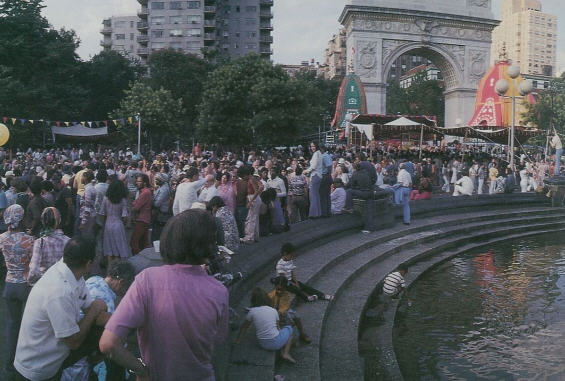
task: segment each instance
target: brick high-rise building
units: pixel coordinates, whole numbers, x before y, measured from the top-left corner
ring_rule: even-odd
[[[557,42],[557,16],[542,12],[542,3],[538,0],[504,0],[502,7],[502,23],[494,29],[491,57],[493,63],[499,56],[505,44],[508,58],[521,67],[521,73],[549,76],[555,76],[557,56],[556,52]]]

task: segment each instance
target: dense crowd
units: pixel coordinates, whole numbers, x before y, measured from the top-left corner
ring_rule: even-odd
[[[405,225],[410,223],[410,200],[425,200],[440,192],[455,196],[487,193],[542,191],[544,178],[559,170],[537,153],[521,155],[519,171],[512,171],[503,159],[493,157],[480,147],[463,150],[429,146],[423,151],[381,146],[359,151],[339,146],[327,149],[313,142],[305,149],[301,146],[291,149],[251,150],[247,152],[204,151],[197,145],[189,152],[147,152],[143,158],[130,150],[95,147],[0,151],[0,214],[0,246],[6,265],[5,299],[7,307],[6,372],[11,377],[35,380],[54,379],[87,379],[92,369],[110,379],[123,379],[125,367],[144,377],[149,367],[152,379],[188,379],[186,374],[194,374],[193,379],[214,379],[210,361],[213,345],[226,337],[228,316],[227,290],[206,276],[217,243],[231,253],[266,236],[294,229],[293,224],[310,219],[326,218],[352,210],[354,199],[369,199],[377,193],[388,193],[394,203],[403,205]],[[294,363],[290,353],[290,331],[277,323],[280,315],[291,325],[298,325],[301,341],[310,341],[290,307],[289,292],[306,301],[332,298],[297,281],[292,263],[295,248],[286,244],[273,281],[275,288],[271,294],[255,289],[247,322],[264,327],[266,331],[257,333],[264,349],[283,349],[283,358]],[[168,266],[147,270],[133,279],[144,267],[132,260],[148,250],[159,254]],[[130,330],[138,329],[142,362],[122,346]],[[162,330],[159,319],[166,317],[191,327],[181,336],[174,328]],[[159,345],[165,345],[176,363],[158,352]],[[111,361],[93,357],[99,347]],[[197,305],[199,320],[186,323],[192,316]],[[194,289],[202,290],[205,299],[195,296]],[[174,303],[177,297],[191,302]],[[275,307],[276,313],[270,311],[263,306]]]

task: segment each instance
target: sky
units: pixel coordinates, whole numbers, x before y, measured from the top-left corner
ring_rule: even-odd
[[[273,14],[274,40],[273,48],[274,52],[273,59],[275,63],[288,64],[297,64],[304,60],[314,59],[319,62],[323,61],[323,53],[331,37],[338,31],[340,26],[337,20],[346,2],[345,0],[274,0]],[[128,15],[136,14],[141,5],[135,0],[44,0],[44,14],[52,25],[56,28],[74,29],[82,42],[78,50],[79,55],[85,60],[101,51],[100,42],[103,36],[99,33],[103,19],[111,16]],[[543,11],[558,15],[558,72],[565,70],[565,13],[564,0],[542,0]],[[496,17],[499,17],[501,0],[493,0],[493,10]]]

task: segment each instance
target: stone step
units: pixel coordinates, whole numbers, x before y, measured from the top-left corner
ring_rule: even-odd
[[[364,307],[376,286],[391,271],[399,264],[421,259],[440,253],[447,253],[440,256],[445,259],[458,253],[464,248],[480,247],[498,240],[522,237],[526,235],[548,231],[560,231],[565,230],[565,225],[562,218],[556,217],[556,222],[548,222],[536,224],[529,223],[520,225],[507,224],[496,229],[481,230],[465,236],[459,236],[455,238],[445,238],[405,250],[380,260],[370,260],[354,268],[340,268],[349,265],[345,263],[339,265],[330,275],[340,273],[346,278],[337,289],[336,299],[331,304],[324,314],[320,346],[320,378],[324,380],[341,380],[346,375],[349,380],[363,380],[363,374],[360,358],[358,354],[358,343],[359,325]],[[394,353],[389,350],[383,353],[384,359],[394,359]],[[321,287],[330,286],[322,281],[313,285]],[[343,311],[352,311],[351,315],[344,315]],[[297,380],[308,375],[302,374]],[[390,375],[392,379],[396,379],[396,375]]]
[[[409,227],[401,226],[370,234],[355,234],[310,250],[296,260],[299,268],[305,270],[307,274],[299,273],[299,279],[307,281],[325,272],[327,268],[333,266],[345,257],[353,255],[381,242],[385,242],[432,228],[436,229],[443,226],[458,226],[474,222],[481,224],[486,220],[496,220],[500,223],[504,223],[503,217],[516,218],[534,216],[549,216],[559,213],[559,209],[541,207],[518,211],[496,211],[468,213],[460,216],[446,216],[434,219],[434,222],[418,221]],[[226,379],[236,380],[238,374],[246,374],[246,367],[250,373],[255,371],[256,366],[266,370],[275,363],[274,354],[257,348],[256,340],[248,334],[246,339],[236,351],[232,351]],[[257,281],[254,286],[259,286],[268,290],[272,287],[269,282],[270,277],[274,276],[274,262],[268,276]],[[244,314],[243,307],[249,305],[249,299],[245,297],[239,305],[238,311]],[[274,374],[266,373],[263,379],[268,379]],[[424,234],[422,238],[430,239],[428,234]]]

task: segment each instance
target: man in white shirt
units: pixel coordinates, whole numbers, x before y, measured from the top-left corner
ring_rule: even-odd
[[[556,176],[560,175],[560,171],[561,157],[563,153],[563,149],[561,140],[555,129],[554,128],[553,135],[553,136],[550,142],[551,147],[555,149],[556,150],[555,155],[555,172],[554,172]]]
[[[173,204],[173,214],[176,215],[191,208],[192,204],[198,200],[197,190],[207,181],[204,179],[199,179],[198,169],[195,167],[190,167],[187,171],[187,179],[177,186],[175,197]]]
[[[412,178],[410,174],[405,167],[405,163],[401,163],[399,166],[399,172],[397,176],[397,185],[399,186],[395,191],[395,203],[403,205],[403,222],[406,226],[410,224],[411,215],[409,201],[412,188]]]
[[[453,196],[468,195],[472,195],[474,190],[474,184],[472,179],[468,176],[468,172],[464,170],[463,175],[463,177],[456,182],[455,185],[455,189],[453,195]]]
[[[212,175],[207,175],[205,179],[206,181],[203,187],[201,188],[200,193],[198,197],[198,201],[201,202],[205,203],[210,201],[213,197],[218,196],[219,196],[219,193],[214,183],[216,178]]]
[[[97,340],[89,341],[90,345],[86,345],[85,341],[95,324],[103,326],[107,318],[107,305],[101,300],[93,300],[87,290],[83,276],[89,272],[95,256],[95,246],[93,242],[81,237],[75,237],[65,245],[63,259],[53,265],[33,287],[28,298],[23,316],[15,355],[14,366],[21,376],[31,381],[50,380],[59,380],[63,365],[69,366],[97,348]],[[81,310],[86,316],[78,323]]]

